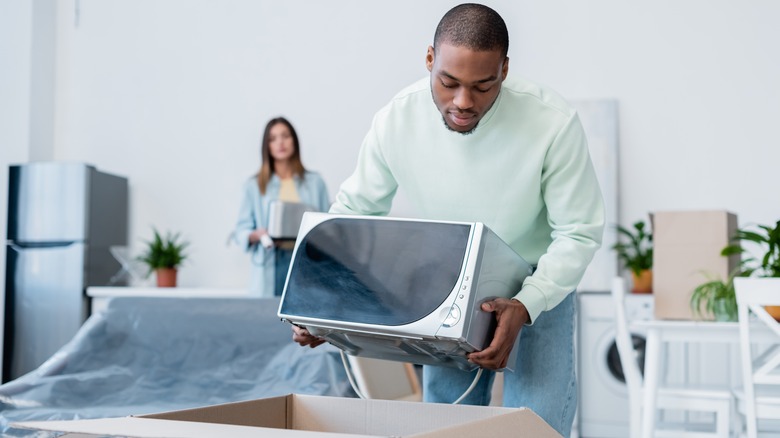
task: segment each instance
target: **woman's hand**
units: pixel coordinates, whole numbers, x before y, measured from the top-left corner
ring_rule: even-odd
[[[249,236],[249,240],[250,244],[254,244],[259,243],[266,248],[273,246],[273,241],[268,234],[266,230],[262,228],[258,228],[251,232]]]

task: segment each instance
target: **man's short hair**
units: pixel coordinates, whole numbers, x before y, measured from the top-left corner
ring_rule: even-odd
[[[507,55],[509,42],[508,33],[504,20],[497,12],[490,8],[480,4],[466,3],[454,7],[443,16],[436,29],[433,47],[436,52],[439,45],[445,43],[459,47],[465,47],[475,51],[484,51],[501,50],[503,57]]]

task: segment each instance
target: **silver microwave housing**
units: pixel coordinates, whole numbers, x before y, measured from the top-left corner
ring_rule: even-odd
[[[294,240],[297,236],[300,226],[303,214],[308,211],[317,211],[312,207],[303,203],[282,201],[280,200],[272,200],[269,204],[269,212],[267,232],[270,237],[275,240]]]
[[[305,212],[303,216],[278,313],[281,319],[306,328],[314,335],[322,338],[351,355],[423,364],[448,366],[470,371],[478,367],[466,359],[466,354],[484,349],[490,344],[495,326],[494,313],[481,310],[481,304],[498,297],[511,298],[520,290],[526,277],[532,274],[533,267],[483,223],[445,221]],[[344,258],[344,276],[362,281],[332,283],[331,271],[313,272],[320,258]],[[414,297],[396,297],[386,290],[385,283],[414,284],[414,278],[428,284],[424,291]],[[410,315],[392,316],[402,321],[384,321],[385,316],[371,300],[384,301],[384,314],[395,314],[398,309],[385,306],[389,301]],[[417,257],[419,252],[425,253],[420,261],[430,275],[421,274],[421,267],[399,258]],[[427,301],[427,308],[415,309],[415,300]],[[517,348],[513,348],[513,354],[506,368],[513,369]],[[394,290],[400,295],[408,293],[402,286]],[[436,239],[442,243],[442,250],[437,249]],[[353,301],[349,293],[358,290]],[[315,236],[325,237],[315,244]],[[454,251],[449,246],[456,246],[463,249]],[[353,317],[338,317],[342,313]],[[451,229],[457,236],[448,234]]]

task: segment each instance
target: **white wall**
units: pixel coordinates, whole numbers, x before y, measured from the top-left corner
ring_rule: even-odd
[[[548,82],[568,97],[609,95],[620,100],[621,157],[621,218],[627,224],[653,210],[726,208],[739,214],[741,226],[749,222],[772,223],[780,218],[780,197],[771,195],[780,148],[773,128],[780,113],[776,103],[780,97],[780,57],[776,56],[780,28],[776,24],[780,14],[780,3],[769,1],[728,2],[730,1],[663,1],[634,3],[615,1],[581,2],[524,2],[520,34],[514,33],[522,65],[513,64],[530,77]],[[559,27],[549,25],[560,16]]]
[[[30,140],[30,103],[33,8],[31,2],[22,2],[0,1],[0,241],[5,242],[7,233],[8,165],[14,163],[28,160]],[[0,252],[0,279],[4,288],[6,251],[4,247]],[[4,325],[4,300],[0,300],[0,339],[3,339]],[[0,373],[3,366],[0,362]]]
[[[258,143],[265,120],[282,113],[299,128],[305,165],[324,174],[332,196],[352,169],[360,143],[374,112],[405,84],[426,74],[423,58],[439,17],[456,2],[399,0],[394,2],[330,1],[80,0],[78,18],[75,0],[61,0],[58,4],[53,158],[91,162],[102,170],[128,176],[131,182],[131,238],[136,245],[150,234],[150,226],[180,231],[192,241],[192,257],[179,274],[182,286],[242,286],[248,277],[249,261],[237,248],[225,245],[238,209],[240,184],[258,168]],[[510,33],[510,71],[547,84],[571,99],[613,98],[619,101],[620,145],[620,218],[626,225],[657,209],[728,209],[738,214],[742,225],[748,222],[770,223],[780,218],[773,173],[780,155],[772,123],[778,114],[780,61],[776,55],[776,41],[780,41],[780,3],[772,1],[666,0],[636,4],[614,0],[574,1],[487,1],[506,18]],[[3,59],[3,71],[11,65],[17,77],[29,72]],[[28,13],[18,6],[9,11],[20,17]],[[5,101],[0,101],[2,114],[11,111]],[[395,211],[401,216],[408,211],[402,206]]]

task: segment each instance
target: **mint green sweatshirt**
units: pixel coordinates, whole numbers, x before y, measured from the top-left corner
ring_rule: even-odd
[[[343,183],[330,212],[335,213],[375,215],[388,215],[395,192],[400,188],[422,219],[474,222],[483,222],[527,261],[538,266],[536,272],[526,280],[515,298],[526,306],[532,322],[541,312],[551,310],[576,288],[602,239],[605,218],[603,200],[590,157],[584,132],[576,112],[552,90],[518,78],[507,77],[495,103],[471,134],[465,135],[448,130],[432,99],[430,79],[426,77],[403,90],[376,114],[361,147],[355,172]]]

